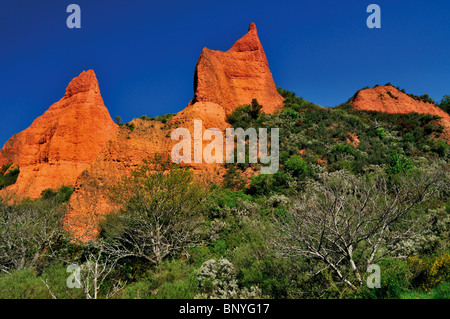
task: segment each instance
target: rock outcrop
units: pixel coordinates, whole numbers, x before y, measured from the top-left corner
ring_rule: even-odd
[[[155,153],[170,156],[172,148],[179,141],[172,141],[170,136],[172,131],[177,127],[186,128],[193,133],[193,120],[202,120],[202,132],[211,127],[226,127],[225,114],[221,107],[212,103],[197,103],[181,112],[164,124],[158,121],[150,121],[138,119],[133,119],[134,129],[132,130],[125,126],[120,127],[116,135],[107,143],[94,162],[79,177],[75,186],[75,190],[70,199],[65,221],[68,226],[77,237],[83,236],[83,240],[95,237],[97,233],[96,224],[103,216],[118,208],[109,198],[109,189],[139,165],[143,163],[143,159],[150,157]],[[192,169],[195,177],[210,182],[219,182],[225,171],[221,164],[190,163],[185,165]],[[193,153],[194,143],[192,143],[191,155]],[[203,147],[208,143],[204,142]]]
[[[379,86],[359,91],[356,95],[350,102],[354,108],[361,110],[375,111],[391,113],[401,113],[399,114],[410,113],[429,114],[441,117],[437,122],[444,127],[444,133],[440,136],[450,142],[450,115],[437,106],[433,104],[417,100],[389,85],[387,86]]]
[[[42,190],[49,188],[57,188],[63,185],[74,185],[81,172],[89,167],[105,145],[116,132],[117,128],[103,102],[94,70],[89,70],[82,73],[70,82],[62,99],[55,103],[41,116],[35,119],[31,126],[12,137],[6,143],[0,153],[0,165],[11,163],[19,166],[20,172],[17,182],[2,191],[28,197],[35,198],[40,196]]]
[[[59,187],[64,184],[74,186],[74,192],[70,199],[65,221],[66,226],[77,236],[84,236],[84,241],[96,235],[96,226],[100,218],[116,208],[109,198],[109,189],[123,177],[128,174],[147,157],[157,153],[170,155],[172,148],[179,141],[172,141],[170,137],[173,130],[178,127],[186,128],[193,134],[195,120],[202,120],[202,132],[209,128],[216,128],[222,132],[230,125],[226,122],[226,115],[240,104],[249,104],[253,98],[257,99],[267,114],[282,108],[283,99],[276,90],[264,51],[258,37],[255,25],[251,23],[247,34],[235,43],[229,51],[223,52],[204,49],[198,61],[195,72],[194,97],[186,108],[165,123],[140,119],[132,120],[133,126],[118,126],[113,123],[100,95],[98,84],[93,71],[87,71],[71,81],[63,98],[53,105],[26,130],[12,137],[0,152],[0,163],[14,163],[19,165],[21,170],[17,182],[7,189],[18,194],[35,198],[40,196],[43,189]],[[190,163],[186,165],[192,169],[196,178],[216,182],[220,181],[225,171],[221,163]],[[201,147],[205,147],[210,141],[203,141]],[[192,153],[195,146],[195,141],[192,145]]]
[[[190,104],[198,102],[212,102],[222,106],[227,114],[231,113],[236,106],[244,104],[249,104],[253,98],[257,98],[258,102],[263,106],[263,111],[267,113],[271,113],[282,108],[283,98],[277,92],[264,50],[260,42],[255,24],[251,23],[247,33],[240,39],[226,52],[212,50],[204,48],[198,60],[195,71],[194,82],[194,97]]]

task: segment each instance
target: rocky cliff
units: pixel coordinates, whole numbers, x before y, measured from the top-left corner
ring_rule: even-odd
[[[256,26],[252,23],[247,34],[237,41],[229,51],[223,52],[203,49],[195,70],[194,97],[185,108],[165,124],[157,121],[133,120],[134,130],[122,126],[117,133],[105,146],[92,164],[79,177],[75,186],[75,191],[70,200],[66,221],[72,231],[79,237],[89,230],[89,237],[96,234],[95,228],[92,233],[89,225],[96,225],[97,221],[105,214],[116,208],[108,198],[108,188],[138,165],[142,163],[142,159],[156,153],[169,155],[172,148],[178,141],[171,141],[170,134],[176,127],[183,127],[193,132],[194,120],[202,120],[202,131],[208,128],[217,128],[223,132],[229,125],[226,121],[226,115],[240,104],[249,104],[254,97],[264,106],[264,111],[269,113],[281,108],[283,99],[277,92],[264,51],[257,35]],[[205,179],[211,182],[219,182],[225,171],[221,164],[190,163],[185,165],[191,167],[197,179]],[[202,147],[210,142],[204,141]],[[196,146],[192,142],[192,149]]]
[[[74,185],[81,172],[89,167],[105,145],[107,141],[113,137],[117,130],[117,125],[113,122],[101,96],[98,83],[94,71],[90,70],[80,74],[70,82],[62,99],[50,106],[44,114],[34,120],[30,127],[12,137],[6,143],[0,153],[0,165],[11,163],[20,167],[20,172],[17,182],[1,192],[4,193],[13,193],[20,196],[39,197],[43,189],[56,188],[62,185]]]
[[[222,106],[228,115],[238,105],[249,104],[253,98],[257,98],[266,113],[271,113],[282,108],[283,99],[278,93],[276,89],[264,50],[260,42],[255,24],[251,23],[247,33],[240,39],[226,52],[212,50],[204,48],[198,60],[195,71],[194,82],[194,97],[190,104],[198,102],[212,102]]]

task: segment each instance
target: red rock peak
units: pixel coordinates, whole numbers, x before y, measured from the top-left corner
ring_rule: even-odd
[[[254,51],[261,50],[265,56],[264,51],[259,39],[257,32],[257,30],[256,26],[253,22],[249,24],[248,33],[246,34],[233,45],[228,51],[229,52],[237,52]]]
[[[253,98],[257,99],[259,103],[263,105],[263,110],[267,113],[271,113],[282,108],[283,98],[278,93],[270,71],[265,53],[259,39],[255,24],[251,23],[246,34],[233,45],[229,50],[225,52],[204,48],[198,60],[196,67],[194,81],[194,98],[189,105],[191,105],[197,102],[210,102],[218,104],[223,107],[227,114],[231,113],[238,105],[249,104]]]
[[[65,97],[69,97],[74,95],[78,93],[91,91],[95,93],[100,93],[98,82],[94,70],[89,70],[87,71],[83,71],[79,76],[72,79],[66,89]]]

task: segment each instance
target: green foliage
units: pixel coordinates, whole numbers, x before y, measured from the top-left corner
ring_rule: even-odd
[[[62,185],[58,190],[52,189],[46,189],[41,192],[41,198],[44,200],[53,200],[57,203],[61,203],[68,202],[74,190],[72,187]]]
[[[397,254],[389,255],[376,262],[381,268],[381,289],[370,289],[364,284],[355,289],[344,287],[328,264],[312,258],[281,257],[273,247],[274,237],[270,235],[276,217],[289,221],[290,212],[298,200],[320,185],[328,186],[335,190],[341,184],[329,180],[329,175],[345,168],[349,179],[361,182],[387,173],[388,188],[404,185],[417,185],[415,177],[430,170],[438,163],[444,172],[448,168],[449,144],[439,138],[443,128],[436,122],[437,116],[417,114],[394,114],[355,110],[349,102],[333,108],[324,108],[309,102],[289,91],[277,88],[285,100],[283,110],[274,114],[265,114],[257,101],[237,107],[227,118],[234,128],[280,128],[280,169],[273,175],[254,175],[248,182],[242,171],[250,167],[257,173],[261,164],[226,165],[223,185],[207,187],[195,181],[190,170],[179,166],[160,156],[147,160],[111,190],[111,199],[122,208],[102,221],[100,238],[111,249],[103,252],[102,258],[110,258],[125,252],[100,290],[99,298],[105,298],[117,278],[128,283],[116,298],[233,298],[237,297],[300,298],[449,298],[448,253],[450,237],[450,206],[448,189],[440,190],[436,196],[414,209],[407,217],[416,220],[420,236],[396,243]],[[0,298],[52,298],[42,279],[58,298],[85,298],[82,289],[67,290],[65,283],[67,278],[66,265],[57,260],[85,264],[91,251],[90,243],[74,243],[61,227],[66,205],[74,189],[64,186],[59,189],[44,189],[39,200],[27,200],[16,205],[0,204]],[[15,181],[19,172],[6,165],[0,171],[0,187]],[[361,265],[367,248],[363,242],[354,247],[356,264]],[[141,120],[166,122],[175,114],[166,114],[156,117],[140,116]],[[163,246],[154,245],[158,228],[165,234],[160,239],[173,249],[165,250]],[[404,225],[396,223],[389,227],[389,234],[399,233]],[[352,282],[357,282],[348,266],[342,270]],[[388,252],[392,247],[381,241],[380,255]],[[312,205],[314,199],[325,196],[319,193],[302,201]],[[363,283],[368,274],[361,268]],[[448,102],[450,98],[445,96],[440,106]],[[415,99],[430,101],[426,95]],[[382,203],[382,195],[375,200]],[[152,252],[161,251],[158,257]],[[352,207],[346,205],[344,212]]]
[[[153,120],[155,119],[146,115],[143,115],[138,118],[142,120],[149,121]]]
[[[39,298],[44,299],[48,299],[51,297],[46,287],[36,275],[36,272],[31,269],[24,269],[26,270],[14,271],[10,274],[6,274],[0,275],[0,299],[35,299]]]
[[[446,112],[450,114],[450,95],[445,95],[442,99],[439,105],[440,108]]]
[[[257,175],[252,177],[251,176],[251,181],[250,186],[248,192],[252,195],[268,195],[270,194],[272,190],[271,190],[273,182],[273,176],[271,175]]]
[[[290,108],[296,112],[300,112],[309,109],[316,109],[320,107],[318,106],[313,103],[307,101],[301,97],[297,97],[296,94],[287,90],[282,89],[281,87],[277,87],[277,92],[285,98],[284,103],[285,108]]]
[[[257,99],[252,99],[250,107],[250,113],[249,111],[250,116],[254,119],[257,119],[262,110],[263,106],[258,103]]]
[[[244,176],[242,176],[241,171],[234,165],[230,165],[230,167],[229,167],[224,175],[223,186],[226,188],[236,190],[244,188],[246,183],[246,180]]]
[[[197,287],[198,285],[194,267],[185,261],[181,260],[171,259],[170,260],[164,261],[154,269],[147,271],[143,277],[138,281],[127,286],[121,294],[120,298],[133,299],[192,299],[198,292]]]
[[[386,134],[383,128],[377,128],[376,131],[377,136],[381,139],[385,138]]]
[[[291,172],[292,175],[297,178],[302,179],[306,178],[310,173],[310,169],[308,164],[304,159],[297,155],[293,155],[285,162],[284,167],[287,171]]]
[[[166,113],[168,114],[159,115],[155,117],[150,117],[146,115],[143,115],[139,117],[139,119],[147,121],[159,121],[165,124],[168,120],[177,114],[178,113]]]
[[[448,155],[450,147],[448,143],[446,141],[442,140],[435,140],[431,146],[431,150],[435,153],[439,155],[439,157],[446,158]]]
[[[170,158],[155,154],[153,158],[145,159],[144,163],[131,172],[131,176],[124,177],[121,183],[111,189],[110,199],[123,208],[119,212],[108,215],[101,224],[102,230],[102,236],[120,246],[125,255],[145,259],[149,262],[157,264],[170,255],[198,242],[203,222],[202,214],[206,195],[206,189],[201,183],[194,181],[192,171],[185,167],[181,167],[171,162]]]
[[[407,94],[417,100],[424,102],[429,103],[436,105],[436,104],[435,100],[431,98],[428,94],[424,94],[420,96],[416,96],[412,94]]]
[[[159,121],[165,124],[168,120],[177,114],[178,113],[167,113],[167,114],[156,116],[155,119],[157,121]]]
[[[126,126],[129,130],[133,131],[135,128],[135,124],[132,122],[128,122],[130,123],[126,123]]]
[[[379,264],[381,271],[381,288],[375,288],[371,289],[364,285],[356,293],[355,297],[373,299],[394,299],[399,298],[403,295],[408,292],[411,287],[411,280],[413,276],[407,262],[403,260],[393,259],[387,259]]]
[[[116,124],[119,125],[123,125],[122,119],[121,116],[117,115],[115,118]]]
[[[402,173],[408,173],[412,171],[413,165],[410,159],[407,158],[403,155],[394,152],[391,157],[391,160],[388,167],[387,166],[386,172],[390,175],[396,175]]]
[[[233,127],[238,128],[240,127],[246,129],[247,127],[251,127],[254,120],[253,116],[251,114],[251,105],[240,105],[230,114],[227,117],[227,122],[233,125]]]
[[[393,95],[390,91],[387,91],[387,93],[391,98],[398,99],[398,97]]]
[[[285,108],[282,110],[282,114],[287,116],[293,119],[299,118],[298,117],[299,113],[293,109],[291,108]]]
[[[0,170],[0,190],[8,186],[15,184],[16,181],[20,172],[19,168],[15,167],[11,169],[12,164],[5,164]]]

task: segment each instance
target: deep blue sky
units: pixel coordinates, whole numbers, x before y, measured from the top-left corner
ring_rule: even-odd
[[[245,0],[209,1],[95,0],[44,0],[40,1],[0,0],[0,147],[12,135],[26,128],[52,104],[61,98],[69,81],[83,70],[95,69],[103,98],[112,116],[121,115],[125,122],[144,114],[151,116],[182,110],[193,96],[193,78],[196,61],[203,47],[219,50],[228,50],[236,40],[246,33],[249,22],[255,22],[276,84],[320,105],[335,106],[345,101],[362,87],[390,82],[416,94],[428,93],[437,100],[450,93],[450,0],[354,0],[338,1],[334,0],[252,1]],[[380,4],[382,11],[382,29],[368,29],[366,25],[366,7],[372,3]],[[66,8],[71,2],[81,6],[82,29],[68,29]]]

